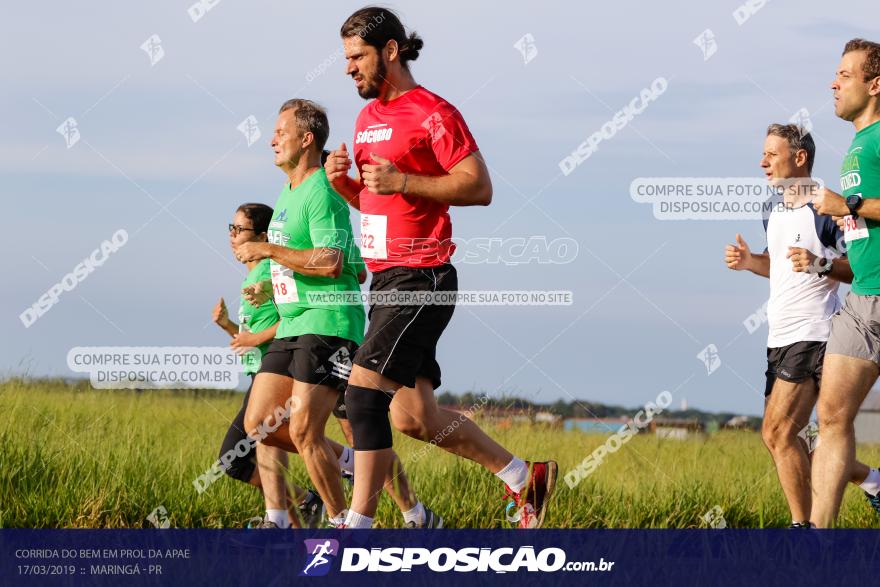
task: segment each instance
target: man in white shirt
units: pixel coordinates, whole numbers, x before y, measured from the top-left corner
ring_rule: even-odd
[[[764,416],[762,436],[776,466],[779,479],[790,508],[793,528],[811,527],[809,521],[812,497],[810,483],[810,455],[798,436],[805,429],[817,401],[826,343],[830,334],[831,318],[842,306],[837,294],[840,282],[851,283],[853,276],[848,260],[839,254],[844,235],[831,217],[818,215],[811,202],[819,189],[810,176],[815,154],[815,145],[811,136],[795,125],[772,124],[768,129],[761,164],[768,182],[784,195],[764,222],[767,235],[767,248],[763,254],[752,253],[739,233],[736,245],[726,246],[725,261],[729,269],[749,271],[770,279],[770,297],[767,308],[769,326]],[[869,498],[880,493],[880,472],[857,461],[850,480],[862,488]]]

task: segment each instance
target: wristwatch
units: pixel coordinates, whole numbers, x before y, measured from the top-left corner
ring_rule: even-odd
[[[831,271],[833,262],[833,258],[827,257],[822,259],[824,263],[816,272],[817,275],[822,276],[828,275]]]
[[[859,195],[853,195],[847,196],[845,201],[850,213],[855,219],[859,216],[857,212],[863,203],[863,198]]]

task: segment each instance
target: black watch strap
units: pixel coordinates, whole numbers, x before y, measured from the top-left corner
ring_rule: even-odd
[[[863,203],[863,197],[856,195],[852,195],[847,197],[845,201],[851,215],[858,218],[858,211]]]

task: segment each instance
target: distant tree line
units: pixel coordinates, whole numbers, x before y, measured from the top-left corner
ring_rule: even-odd
[[[560,416],[564,419],[571,418],[608,418],[631,417],[643,407],[627,408],[622,406],[610,405],[589,401],[565,401],[561,399],[549,404],[536,403],[519,397],[507,396],[485,399],[485,395],[469,392],[458,395],[445,390],[437,396],[438,404],[446,406],[467,407],[484,405],[491,408],[516,409],[529,413],[549,412]],[[693,409],[686,410],[665,410],[662,415],[670,418],[698,420],[704,424],[715,422],[721,425],[739,414],[725,412],[714,413]],[[757,421],[761,418],[749,418]]]

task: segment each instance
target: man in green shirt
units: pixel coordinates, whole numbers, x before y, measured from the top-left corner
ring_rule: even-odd
[[[823,369],[824,373],[817,409],[822,439],[815,452],[812,469],[812,488],[814,495],[810,522],[819,527],[833,526],[838,514],[844,490],[855,461],[855,439],[853,423],[860,406],[880,373],[880,44],[855,38],[846,45],[833,84],[836,116],[853,123],[856,133],[841,169],[842,195],[826,189],[813,201],[817,212],[835,217],[844,231],[847,253],[854,275],[852,287],[841,310],[834,316]]]
[[[282,190],[269,226],[269,243],[245,243],[235,251],[242,262],[270,259],[271,291],[281,319],[275,339],[264,357],[254,385],[254,397],[246,413],[246,424],[255,426],[268,413],[265,408],[293,398],[288,435],[305,462],[308,472],[326,507],[331,525],[343,525],[347,512],[337,459],[324,434],[326,422],[345,390],[354,355],[364,336],[365,314],[359,297],[361,276],[365,276],[365,266],[352,235],[348,205],[331,187],[320,161],[330,131],[326,113],[311,101],[295,99],[282,104],[272,142],[276,165],[286,173],[290,182]],[[408,526],[414,510],[421,512],[426,509],[409,491],[397,458],[387,472],[385,485],[403,512]],[[331,297],[347,295],[358,299],[334,301]],[[420,518],[418,526],[430,525]]]

